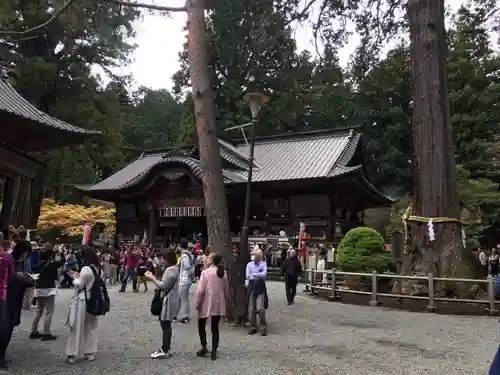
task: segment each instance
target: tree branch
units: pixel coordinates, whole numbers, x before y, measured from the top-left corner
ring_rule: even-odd
[[[147,4],[143,3],[133,2],[118,0],[107,0],[108,2],[113,3],[124,6],[138,8],[142,8],[146,9],[162,11],[167,12],[181,12],[186,11],[186,7],[176,7],[160,6],[152,4]]]
[[[25,35],[39,30],[44,28],[56,20],[58,16],[68,9],[75,0],[68,0],[60,9],[56,10],[52,16],[45,22],[31,28],[27,30],[21,31],[0,31],[0,36],[8,37],[9,36],[14,36],[21,37]]]
[[[316,1],[317,0],[309,0],[309,1],[300,12],[293,15],[290,19],[285,22],[284,26],[287,26],[294,21],[300,21],[304,18],[308,16],[308,13],[311,7]]]

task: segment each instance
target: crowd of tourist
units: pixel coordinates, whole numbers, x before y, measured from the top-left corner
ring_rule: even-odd
[[[162,332],[160,348],[151,354],[152,359],[170,358],[173,322],[188,324],[194,315],[190,310],[190,288],[196,283],[195,301],[200,347],[196,354],[201,357],[209,356],[216,361],[220,338],[219,326],[226,313],[226,303],[229,293],[228,280],[221,255],[209,246],[202,246],[198,241],[192,248],[184,238],[177,243],[158,249],[144,245],[123,245],[116,249],[109,247],[100,250],[91,245],[73,246],[52,245],[40,240],[30,241],[26,231],[19,230],[12,234],[10,240],[0,240],[0,364],[0,368],[7,368],[5,355],[15,327],[20,324],[22,309],[36,308],[29,336],[31,340],[52,341],[58,338],[52,331],[52,318],[56,307],[57,289],[62,288],[73,288],[75,292],[70,303],[66,323],[69,329],[66,347],[66,362],[73,363],[80,359],[92,361],[96,358],[98,347],[98,329],[100,317],[113,312],[107,287],[119,284],[119,292],[125,292],[130,281],[133,292],[138,293],[142,285],[148,291],[148,283],[155,286],[154,298],[151,303],[151,313],[158,318]],[[247,307],[244,320],[250,323],[249,334],[267,334],[266,311],[269,304],[266,287],[267,267],[262,249],[254,248],[251,259],[246,268],[247,290]],[[295,252],[290,252],[290,261],[282,262],[289,303],[293,303],[297,280],[301,272],[301,266]],[[207,322],[211,323],[211,346],[209,349],[206,329]]]
[[[484,248],[479,248],[477,254],[478,260],[480,264],[483,274],[486,278],[489,274],[495,277],[499,275],[499,250],[496,248],[492,248],[488,254]]]

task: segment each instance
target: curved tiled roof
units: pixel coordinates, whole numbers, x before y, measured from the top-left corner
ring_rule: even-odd
[[[364,165],[351,165],[353,157],[360,143],[362,134],[352,131],[325,132],[309,134],[267,138],[256,142],[255,147],[255,157],[257,165],[253,172],[253,182],[263,182],[323,178],[334,178],[355,173],[360,174],[362,182],[375,194],[383,196],[369,181],[364,174]],[[106,179],[93,186],[79,186],[81,190],[90,192],[110,192],[117,191],[137,185],[153,174],[153,169],[162,168],[172,163],[181,164],[190,169],[195,176],[200,179],[202,175],[199,159],[191,153],[172,154],[172,150],[165,153],[148,154],[141,157]],[[228,161],[232,161],[233,169],[222,169],[225,184],[232,184],[243,183],[247,181],[247,169],[243,163],[239,163],[242,156],[247,154],[248,145],[244,143],[232,145],[230,151],[224,141],[221,145],[221,156]]]
[[[178,155],[153,154],[140,157],[111,176],[95,185],[81,185],[77,187],[84,191],[95,191],[118,190],[124,189],[136,185],[143,181],[152,170],[170,164],[181,164],[189,168],[197,178],[201,179],[202,174],[199,160],[187,155]],[[224,169],[223,173],[226,183],[237,182],[243,182],[240,176]]]
[[[57,119],[39,110],[22,97],[11,85],[0,78],[0,113],[5,112],[20,117],[24,119],[33,121],[37,123],[67,132],[83,134],[100,134],[100,132],[81,128]]]
[[[256,142],[254,151],[256,162],[259,168],[253,172],[252,180],[256,182],[264,182],[329,177],[329,173],[335,166],[344,164],[341,157],[352,142],[352,132],[346,131],[327,134],[313,134],[300,137],[272,138]],[[235,146],[241,152],[246,154],[249,147],[245,143]],[[246,177],[246,172],[240,172],[241,175]]]
[[[253,182],[260,182],[328,177],[333,177],[352,172],[355,168],[346,166],[359,142],[359,134],[352,131],[341,131],[343,132],[312,134],[301,137],[289,137],[258,140],[255,145],[255,158],[258,168],[254,168]],[[80,190],[91,191],[106,191],[119,190],[130,187],[139,183],[156,167],[174,162],[185,164],[197,177],[201,179],[201,170],[198,159],[181,150],[170,150],[166,152],[144,155],[106,179],[91,187],[80,186]],[[238,159],[247,154],[249,146],[245,143],[231,145],[232,150],[228,150],[229,142],[221,142],[221,156],[226,159]],[[247,181],[247,169],[243,163],[232,163],[239,168],[223,170],[225,183],[238,183]]]

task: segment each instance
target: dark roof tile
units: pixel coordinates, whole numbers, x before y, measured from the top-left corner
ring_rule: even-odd
[[[153,168],[161,164],[176,163],[182,163],[189,167],[192,172],[196,177],[201,179],[201,169],[199,160],[187,155],[167,155],[163,154],[153,154],[140,157],[133,162],[106,179],[94,185],[81,185],[77,187],[81,190],[88,191],[95,191],[118,190],[132,186],[141,182]],[[226,183],[244,182],[242,177],[231,171],[223,170],[223,175]]]
[[[283,139],[278,138],[258,140],[255,146],[255,156],[256,164],[253,175],[253,181],[258,182],[299,179],[308,179],[326,177],[333,177],[354,171],[361,166],[348,167],[346,166],[359,141],[359,133],[345,131],[340,133],[326,134],[322,133],[307,135],[301,138],[288,137]],[[188,155],[180,155],[174,156],[168,153],[164,153],[148,154],[136,160],[106,179],[91,187],[80,187],[80,189],[88,191],[105,191],[118,190],[130,187],[142,181],[151,169],[163,163],[174,162],[185,163],[197,177],[201,178],[201,170],[198,159]],[[245,143],[234,146],[224,141],[220,143],[222,156],[240,169],[223,170],[225,183],[241,183],[247,181],[247,166],[241,161],[248,153],[248,147]]]
[[[323,177],[327,177],[329,172],[338,162],[345,149],[349,146],[352,134],[344,132],[342,133],[323,135],[315,135],[304,138],[286,139],[282,140],[278,139],[258,141],[255,146],[255,159],[259,169],[253,172],[253,181],[258,182],[303,179],[307,179]],[[242,144],[236,147],[243,153],[247,154],[249,146]],[[246,176],[246,171],[239,174]]]
[[[47,114],[39,110],[22,97],[11,85],[0,78],[0,112],[6,112],[20,117],[24,119],[34,121],[42,125],[48,126],[68,132],[84,134],[101,134],[97,131],[89,130],[74,126],[50,116]]]

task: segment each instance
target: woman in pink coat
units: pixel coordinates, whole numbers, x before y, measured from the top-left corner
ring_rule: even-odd
[[[207,258],[207,267],[202,273],[196,291],[196,308],[198,312],[198,331],[202,348],[197,353],[198,356],[205,357],[209,352],[207,348],[206,323],[210,317],[212,339],[211,359],[216,361],[219,341],[219,324],[221,319],[226,313],[226,302],[228,295],[229,288],[228,281],[222,266],[222,258],[219,254],[211,253]]]

